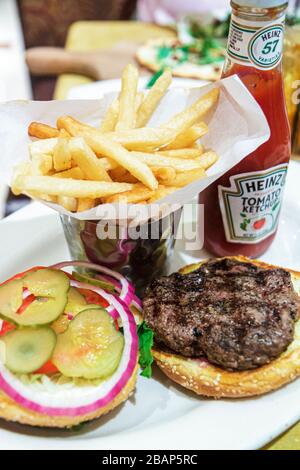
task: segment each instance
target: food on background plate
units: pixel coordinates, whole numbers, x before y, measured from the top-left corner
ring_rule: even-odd
[[[221,46],[226,47],[230,24],[230,14],[227,8],[224,10],[214,10],[211,12],[188,14],[179,19],[177,26],[178,34],[179,38],[184,42],[191,44],[196,44],[200,47],[202,46],[205,40],[209,40],[212,38]]]
[[[147,291],[143,303],[143,315],[147,326],[153,330],[155,342],[153,355],[158,365],[169,378],[200,395],[216,397],[230,397],[235,398],[259,395],[274,390],[290,382],[300,375],[300,351],[299,346],[300,324],[300,273],[270,265],[257,260],[251,261],[247,258],[240,256],[208,260],[182,268],[178,273],[152,281]]]
[[[56,128],[44,123],[32,122],[28,128],[29,136],[36,139],[29,143],[30,160],[16,166],[13,177],[12,190],[17,195],[23,193],[29,196],[58,204],[72,212],[78,212],[90,209],[102,203],[119,202],[147,203],[156,201],[165,195],[171,193],[195,180],[205,178],[206,172],[219,158],[213,149],[205,149],[199,140],[209,132],[209,127],[202,119],[215,108],[219,98],[219,88],[214,88],[199,99],[188,108],[172,117],[169,121],[157,128],[145,127],[167,90],[172,78],[170,70],[166,69],[147,93],[137,91],[138,73],[135,67],[129,64],[125,69],[122,78],[122,88],[118,98],[113,100],[98,128],[79,121],[70,116],[57,116]]]
[[[196,78],[202,80],[214,81],[220,79],[225,57],[225,48],[217,41],[213,38],[202,39],[201,43],[194,43],[190,44],[184,43],[179,39],[154,39],[150,40],[143,45],[139,47],[136,53],[136,58],[140,64],[154,72],[158,72],[163,68],[168,67],[171,69],[174,76],[185,78]]]
[[[104,267],[86,262],[63,262],[51,267],[34,267],[9,279],[0,285],[0,417],[7,420],[35,426],[58,427],[68,427],[100,417],[115,408],[132,394],[135,387],[139,361],[143,370],[142,375],[150,377],[152,359],[151,350],[153,334],[141,322],[141,304],[134,291],[134,287],[121,275]],[[70,266],[94,272],[94,277],[76,272],[68,273]]]

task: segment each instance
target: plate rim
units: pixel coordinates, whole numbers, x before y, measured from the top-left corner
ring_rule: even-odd
[[[228,413],[226,403],[235,404],[234,400],[223,400],[219,401],[209,400],[210,405],[217,404],[212,410],[210,406],[203,408],[201,400],[198,406],[189,411],[185,414],[170,420],[162,422],[148,423],[144,429],[137,426],[105,436],[90,436],[86,433],[75,438],[70,436],[54,437],[39,437],[12,431],[0,425],[0,449],[15,448],[28,449],[31,444],[33,448],[61,449],[65,448],[72,449],[94,449],[101,450],[128,449],[132,450],[148,448],[152,450],[165,449],[216,449],[212,442],[212,447],[202,447],[198,440],[198,436],[193,431],[193,426],[196,421],[201,423],[201,415],[205,414],[218,415],[218,408],[222,408],[225,401],[224,416]],[[229,441],[226,441],[225,446],[219,448],[244,450],[259,448],[268,443],[295,423],[300,419],[300,406],[298,411],[288,409],[288,415],[280,420],[274,430],[260,431],[259,426],[255,435],[249,437],[247,444],[242,440],[236,445],[229,445]],[[263,405],[263,398],[273,396],[275,401],[287,400],[297,394],[297,381],[299,386],[299,379],[290,384],[270,394],[252,399],[246,399],[246,404],[254,400]],[[3,219],[0,224],[4,223],[6,227],[12,224],[15,230],[16,224],[30,224],[32,219],[19,217],[15,214],[10,218]],[[292,162],[290,168],[291,179],[296,182],[300,176],[300,163]],[[175,428],[185,429],[185,438],[182,446],[173,447],[177,441]],[[289,200],[295,204],[294,195],[296,189],[294,185],[286,188],[285,203],[289,205]],[[53,210],[49,209],[45,213],[36,216],[44,221],[52,219],[57,216]],[[292,390],[288,397],[280,396],[289,386]],[[221,427],[225,425],[221,418]],[[244,412],[247,414],[247,404]],[[229,414],[232,409],[229,405]],[[191,434],[187,431],[192,429]]]

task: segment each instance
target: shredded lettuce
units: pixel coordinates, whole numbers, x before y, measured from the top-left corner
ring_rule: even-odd
[[[82,378],[70,378],[63,375],[59,373],[53,375],[49,376],[42,374],[15,374],[19,379],[22,382],[26,385],[31,385],[33,384],[38,385],[46,389],[50,389],[57,386],[61,386],[63,388],[81,387],[88,386],[97,386],[104,380],[100,379],[95,379],[91,380]]]
[[[138,326],[139,350],[139,364],[142,369],[141,376],[151,378],[152,374],[152,368],[153,358],[151,350],[152,350],[153,342],[154,335],[152,330],[146,326],[145,322],[143,322]]]

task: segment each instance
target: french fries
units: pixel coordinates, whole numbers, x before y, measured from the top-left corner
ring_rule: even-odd
[[[160,155],[140,152],[131,152],[131,155],[133,155],[142,162],[150,167],[154,166],[155,167],[159,166],[160,167],[171,167],[180,172],[185,171],[201,168],[201,164],[195,159],[181,159],[177,158],[165,157]]]
[[[140,107],[144,99],[144,94],[143,92],[139,92],[136,94],[135,107],[135,126],[133,127],[138,127],[137,124],[137,114]]]
[[[117,168],[111,171],[110,174],[111,175],[113,180],[117,182],[131,183],[132,184],[139,183],[139,181],[129,172],[123,168],[121,167],[117,167]]]
[[[76,198],[68,196],[58,196],[57,199],[57,203],[59,204],[67,210],[71,212],[75,212],[77,209],[77,202]]]
[[[62,171],[70,169],[72,166],[72,157],[70,152],[68,138],[64,137],[59,137],[53,151],[53,165],[55,170],[58,171]]]
[[[104,132],[104,133],[114,131],[118,119],[119,111],[119,99],[115,98],[111,103],[106,112],[106,114],[101,123],[99,131]]]
[[[126,169],[120,166],[115,167],[117,168],[112,169],[110,173],[113,179],[114,180],[119,181],[119,179],[126,175],[129,172]]]
[[[195,125],[187,129],[181,133],[177,135],[177,137],[169,144],[165,148],[165,150],[180,149],[187,147],[189,147],[194,144],[197,140],[205,135],[208,131],[208,127],[203,121],[197,124],[199,125]]]
[[[29,144],[29,152],[31,156],[43,154],[53,155],[54,149],[57,144],[58,140],[57,138],[48,138],[50,139],[46,139],[35,141]]]
[[[33,122],[29,125],[28,130],[28,132],[29,136],[34,137],[41,139],[54,138],[59,136],[59,130],[50,126],[49,125],[37,122]]]
[[[78,167],[75,166],[69,170],[64,171],[56,173],[55,176],[56,177],[64,178],[79,179],[84,179],[84,174],[82,170]]]
[[[65,115],[66,116],[62,116],[57,119],[57,126],[59,130],[64,130],[70,134],[72,136],[76,136],[80,135],[80,132],[87,130],[94,131],[92,130],[97,130],[91,126],[87,124],[83,123],[76,119]]]
[[[200,146],[196,148],[185,148],[170,150],[163,150],[156,153],[158,155],[174,158],[192,159],[200,156],[203,154],[203,150]]]
[[[201,165],[205,170],[211,167],[218,159],[218,155],[213,151],[207,151],[200,156],[195,159],[201,164]]]
[[[177,130],[157,128],[139,128],[141,129],[124,130],[106,133],[105,136],[120,144],[128,150],[143,150],[147,149],[152,150],[166,145],[175,139],[177,134]],[[96,136],[103,136],[103,133],[96,129],[80,122],[70,116],[63,116],[58,119],[57,124],[60,129],[65,129],[71,136],[80,136],[86,138],[92,134]],[[48,153],[47,152],[44,148],[44,153]],[[100,151],[99,156],[103,155]],[[97,150],[93,149],[97,154]]]
[[[145,200],[154,196],[155,192],[151,190],[145,186],[141,184],[135,184],[133,189],[129,191],[123,192],[123,193],[104,198],[104,202],[107,203],[136,203],[141,202]]]
[[[119,99],[115,98],[112,102],[108,108],[99,128],[100,131],[105,133],[114,131],[118,120],[119,112]],[[137,93],[136,95],[135,106],[135,114],[137,114],[137,112],[143,100],[143,93]],[[135,125],[136,123],[137,117],[135,117]]]
[[[128,150],[138,150],[143,151],[147,149],[150,151],[153,151],[158,148],[166,145],[176,138],[177,132],[178,131],[170,129],[152,128],[142,128],[138,129],[133,129],[129,131],[124,131],[114,132],[107,135],[116,142],[120,143],[123,146]]]
[[[110,177],[101,162],[101,159],[98,159],[94,153],[89,146],[88,146],[83,138],[78,137],[70,139],[69,144],[69,148],[72,159],[81,170],[87,179],[91,180],[102,181],[112,181]]]
[[[201,97],[192,105],[188,108],[182,112],[175,115],[172,119],[162,126],[163,128],[172,129],[177,129],[178,134],[184,132],[205,116],[216,104],[218,100],[220,92],[218,88],[214,88],[209,92]]]
[[[14,181],[14,186],[18,188],[22,188],[22,191],[31,193],[33,191],[50,195],[59,196],[65,196],[83,198],[101,198],[133,189],[133,185],[124,183],[112,183],[93,181],[78,180],[57,178],[54,176],[30,176],[18,175]]]
[[[215,106],[219,97],[219,89],[215,88],[201,97],[190,106],[159,127],[146,127],[161,100],[169,88],[171,81],[171,70],[165,70],[148,92],[138,92],[138,73],[134,66],[128,65],[123,72],[121,92],[110,104],[98,128],[67,115],[59,116],[55,126],[33,121],[28,128],[28,135],[36,139],[29,144],[29,161],[18,165],[15,170],[12,183],[12,189],[15,194],[24,194],[58,204],[70,212],[88,211],[101,203],[120,203],[143,204],[153,203],[196,180],[207,177],[205,172],[219,159],[215,151],[205,149],[199,141],[209,130],[208,124],[202,120]]]
[[[32,166],[30,162],[21,162],[14,167],[13,172],[13,176],[11,186],[11,191],[16,195],[20,195],[22,192],[22,187],[17,186],[17,180],[19,176],[27,176],[31,175],[32,171]]]
[[[95,200],[91,198],[79,198],[78,201],[77,208],[77,212],[80,212],[92,209],[95,205]]]
[[[34,174],[41,175],[48,175],[49,173],[53,168],[53,160],[51,156],[52,155],[42,154],[36,154],[38,155],[33,155],[32,160],[32,171]]]
[[[117,168],[118,168],[118,164],[115,161],[105,157],[101,158],[99,158],[99,160],[105,169],[106,171],[113,170]]]
[[[157,189],[158,184],[150,168],[138,158],[137,158],[131,153],[130,153],[123,147],[119,143],[115,142],[104,134],[96,133],[88,131],[84,135],[85,140],[90,147],[96,152],[106,156],[113,160],[121,166],[125,168],[135,177],[151,189]]]
[[[204,168],[200,168],[196,170],[190,170],[180,173],[177,174],[176,177],[170,180],[164,180],[164,185],[174,187],[182,187],[187,185],[196,180],[198,180],[203,179],[206,175]]]
[[[171,179],[176,177],[176,171],[174,168],[170,167],[159,167],[153,166],[155,167],[151,167],[153,173],[159,182],[163,182],[165,180],[171,180]]]
[[[129,64],[125,68],[122,77],[122,87],[119,99],[119,110],[118,119],[116,125],[116,130],[121,130],[132,129],[135,124],[135,107],[137,91],[138,81],[138,71],[133,65]]]
[[[148,92],[146,96],[142,102],[138,110],[136,122],[136,127],[144,127],[147,123],[151,117],[157,106],[169,87],[171,83],[172,79],[172,72],[168,69],[163,72],[163,73]]]
[[[151,204],[165,197],[174,192],[179,188],[175,187],[165,187],[164,185],[160,185],[158,189],[155,193],[147,202]]]

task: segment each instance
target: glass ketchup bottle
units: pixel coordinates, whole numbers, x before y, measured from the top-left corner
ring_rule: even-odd
[[[290,131],[286,110],[281,63],[283,42],[285,13],[287,2],[282,0],[232,0],[232,15],[226,57],[222,78],[237,74],[261,107],[268,121],[271,132],[271,138],[200,194],[200,203],[204,205],[204,247],[210,252],[218,256],[236,255],[240,254],[251,257],[258,257],[270,246],[276,234],[288,164],[291,152]]]

